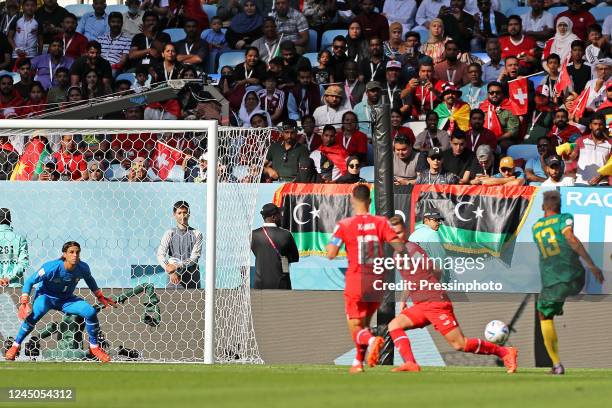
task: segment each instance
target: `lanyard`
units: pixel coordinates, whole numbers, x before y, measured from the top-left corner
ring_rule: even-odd
[[[268,62],[271,60],[274,54],[276,49],[277,43],[276,41],[272,43],[272,47],[269,46],[267,42],[264,41],[264,45],[266,48],[268,56],[267,61]]]
[[[247,66],[246,68],[246,64],[244,65],[245,69],[245,79],[250,79],[254,70],[248,71]]]
[[[528,137],[531,133],[533,129],[543,112],[539,112],[536,116],[536,114],[535,110],[532,114],[532,122],[529,130],[527,133],[526,137]]]
[[[66,167],[65,155],[62,153],[60,157],[61,157],[61,160],[63,169],[62,173],[68,172],[72,172],[71,168],[73,161],[73,159],[71,155],[70,157],[70,161],[68,162],[68,166]]]
[[[326,105],[326,111],[328,122],[326,123],[335,123],[332,119],[330,115],[329,105]]]
[[[63,43],[64,47],[63,50],[63,55],[66,55],[66,53],[72,42],[74,38],[74,35],[66,44],[66,37],[64,34],[63,39]]]
[[[191,46],[190,46],[186,43],[185,42],[185,47],[186,53],[187,55],[191,55],[191,51],[193,48],[195,44],[196,43],[191,44]]]
[[[478,107],[477,105],[478,101],[478,97],[480,93],[481,89],[480,87],[476,88],[474,87],[472,86],[469,90],[468,99],[471,109],[474,109]],[[472,90],[476,89],[476,93],[473,97],[472,95]]]
[[[352,85],[349,85],[347,79],[345,82],[344,89],[345,87],[345,92],[349,99],[352,107],[354,104],[354,99],[352,93],[355,86],[358,81],[359,80],[355,80]]]
[[[302,115],[303,116],[309,113],[309,103],[306,91],[307,90],[303,89],[301,91],[302,98],[300,104],[300,108],[299,108]]]
[[[308,148],[309,152],[311,150],[311,146],[312,142],[314,139],[314,132],[309,139],[308,137],[309,136],[305,134],[306,144]]]
[[[440,173],[438,173],[432,183],[431,176],[431,172],[428,172],[428,184],[439,184],[438,182],[440,178]]]
[[[423,113],[425,101],[425,88],[422,84],[421,89],[421,113]],[[430,107],[432,111],[433,109],[433,95],[431,91],[429,91]]]
[[[145,36],[145,45],[146,43],[145,49],[149,49],[151,44],[150,43],[148,37]]]
[[[448,82],[452,82],[454,85],[454,78],[456,71],[457,70],[453,70],[447,69],[446,71]]]
[[[389,97],[390,105],[393,109],[394,94],[397,88],[397,86],[396,86],[391,89],[390,90],[388,86],[387,88],[387,92]]]
[[[170,71],[167,71],[165,67],[165,63],[164,62],[163,69],[164,67],[164,72],[166,80],[167,81],[171,79],[174,71],[174,65]]]
[[[472,133],[470,137],[471,138],[471,142],[472,150],[474,151],[476,150],[476,146],[478,142],[481,135],[480,132],[474,140],[474,134]]]
[[[55,68],[54,70],[52,66],[52,61],[50,55],[49,57],[49,71],[50,83],[51,87],[53,83],[53,78],[56,70],[58,69],[61,64],[61,59],[60,61]]]
[[[5,17],[3,30],[3,31],[6,35],[8,32],[9,27],[14,19],[15,19],[16,15],[14,15],[9,19],[8,13]]]
[[[492,121],[492,116],[495,112],[495,110],[490,106],[488,107],[487,118],[487,128],[490,129],[491,129]]]
[[[343,134],[343,145],[346,150],[348,150],[348,147],[352,138],[352,134],[348,139],[346,139]]]
[[[375,76],[381,64],[380,61],[375,67],[373,63],[370,63],[371,69],[371,77],[370,81],[374,81]]]

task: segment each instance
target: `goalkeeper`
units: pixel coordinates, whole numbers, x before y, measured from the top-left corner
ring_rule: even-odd
[[[13,344],[6,353],[5,358],[9,360],[14,360],[19,352],[20,345],[31,332],[37,323],[48,311],[53,309],[68,314],[78,315],[84,318],[89,337],[91,354],[102,362],[110,362],[110,357],[98,344],[99,322],[94,307],[81,298],[74,295],[74,291],[80,279],[84,279],[88,286],[103,306],[116,305],[114,301],[104,296],[91,274],[89,266],[84,262],[80,260],[80,244],[74,241],[69,241],[62,246],[62,258],[44,263],[40,270],[28,278],[23,287],[23,292],[19,301],[19,320],[24,320]],[[32,286],[39,284],[35,292],[33,310],[29,302],[29,296]]]

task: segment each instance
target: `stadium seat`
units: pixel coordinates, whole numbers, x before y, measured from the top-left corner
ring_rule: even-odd
[[[170,36],[172,43],[177,42],[182,40],[186,38],[186,34],[184,30],[181,28],[168,28],[162,31],[166,33]]]
[[[128,170],[124,169],[121,165],[121,164],[116,163],[111,165],[110,165],[108,169],[105,171],[105,179],[111,181],[118,181],[122,178],[128,175]]]
[[[303,54],[303,57],[309,60],[312,67],[314,67],[318,66],[318,53],[314,52],[310,52],[310,53]]]
[[[333,38],[339,35],[346,36],[347,36],[348,32],[347,30],[327,30],[329,31],[325,31],[322,35],[321,42],[321,50],[326,49],[331,46],[333,42]]]
[[[509,15],[511,15],[507,13],[507,11],[512,8],[518,6],[518,0],[500,0],[500,9],[499,11],[508,16]]]
[[[528,78],[533,84],[535,89],[542,81],[545,77],[545,75],[536,75]]]
[[[568,10],[568,7],[566,6],[559,6],[557,7],[552,7],[547,11],[550,13],[555,17],[561,13]]]
[[[75,15],[79,19],[84,15],[90,12],[94,12],[93,7],[91,4],[73,4],[65,6],[67,7],[64,8],[69,12]]]
[[[595,17],[596,21],[600,24],[602,24],[607,16],[612,13],[612,6],[605,6],[603,7],[594,7],[589,10],[590,13]]]
[[[233,67],[239,64],[244,62],[245,58],[245,51],[230,51],[232,52],[227,52],[220,55],[219,62],[219,66],[218,73],[220,73],[223,66],[229,65]]]
[[[426,127],[425,121],[411,121],[413,122],[408,122],[403,125],[409,127],[413,132],[415,136],[422,132]]]
[[[115,81],[123,80],[127,80],[132,84],[134,84],[135,80],[135,73],[120,73],[115,79]]]
[[[365,166],[367,167],[362,167],[360,171],[360,176],[368,182],[374,182],[374,166]]]
[[[317,50],[317,46],[318,34],[315,30],[311,29],[309,29],[309,39],[307,52],[316,52]]]
[[[0,71],[0,76],[3,76],[7,74],[10,75],[13,79],[13,84],[19,83],[21,78],[19,74],[20,73],[14,72],[6,71],[2,70],[4,71]]]
[[[208,17],[209,21],[214,17],[217,15],[217,5],[211,4],[206,4],[202,5],[202,7],[203,11],[204,10]]]
[[[420,36],[420,40],[421,44],[423,44],[427,41],[429,36],[429,32],[426,28],[419,26],[418,26],[414,28],[413,31],[418,32]]]
[[[122,4],[114,4],[112,5],[107,5],[106,9],[106,13],[110,14],[112,12],[126,13],[128,11],[128,7],[126,5]]]
[[[531,7],[519,6],[515,7],[512,7],[506,11],[508,12],[504,13],[508,16],[513,15],[517,15],[521,16],[523,15],[531,12]]]
[[[516,160],[523,159],[526,163],[530,159],[539,157],[536,145],[532,144],[519,144],[517,145],[513,145],[509,147],[506,154]]]

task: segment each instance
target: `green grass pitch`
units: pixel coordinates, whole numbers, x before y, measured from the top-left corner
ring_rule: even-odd
[[[138,364],[118,363],[103,365],[92,363],[35,363],[0,363],[0,387],[73,387],[76,391],[76,402],[58,403],[0,403],[0,407],[6,406],[25,407],[103,407],[107,408],[128,407],[133,408],[241,407],[327,408],[344,407],[358,408],[365,407],[487,407],[498,408],[607,406],[612,400],[612,370],[569,369],[565,377],[548,376],[545,369],[522,369],[514,375],[507,375],[503,369],[474,367],[424,368],[421,373],[391,373],[388,367],[377,367],[359,375],[348,375],[346,367],[289,365],[283,366],[252,366],[236,365],[208,366],[192,364]]]

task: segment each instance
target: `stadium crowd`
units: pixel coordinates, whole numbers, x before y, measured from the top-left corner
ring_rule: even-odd
[[[126,94],[139,94],[171,79],[197,80],[204,73],[220,73],[215,85],[230,103],[230,125],[247,128],[274,127],[273,142],[267,154],[261,181],[280,181],[353,183],[363,180],[359,170],[372,164],[370,107],[386,100],[391,106],[391,135],[393,139],[395,183],[514,185],[537,183],[552,185],[609,185],[611,172],[597,172],[611,160],[612,144],[608,131],[612,117],[612,64],[609,42],[612,31],[612,15],[596,19],[592,12],[607,5],[577,0],[531,0],[522,15],[503,13],[501,0],[243,0],[224,0],[203,6],[199,0],[126,0],[124,12],[107,10],[106,0],[93,0],[92,11],[78,17],[51,0],[6,0],[0,19],[0,99],[0,118],[29,118]],[[26,140],[0,135],[0,180],[104,180],[147,181],[159,178],[159,143],[181,152],[178,181],[199,182],[207,178],[203,143],[198,137],[137,133],[110,135],[64,135],[53,141],[35,133]],[[219,104],[193,80],[176,98],[127,109],[104,116],[115,119],[222,119]],[[228,179],[253,182],[253,168],[239,176],[223,162]]]

